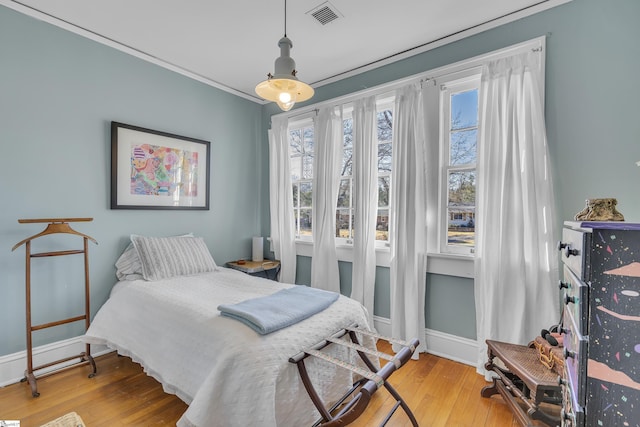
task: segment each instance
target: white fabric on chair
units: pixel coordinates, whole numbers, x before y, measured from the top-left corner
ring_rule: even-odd
[[[289,156],[288,125],[288,120],[284,118],[273,117],[271,130],[269,130],[270,180],[270,215],[271,241],[276,259],[280,260],[281,268],[279,278],[283,283],[295,283],[296,275],[296,256],[292,190]]]
[[[337,257],[335,244],[336,214],[342,150],[342,125],[341,118],[335,112],[333,107],[324,107],[319,112],[314,126],[316,139],[315,143],[312,204],[313,250],[311,273],[311,287],[337,292],[340,293],[340,283]]]
[[[351,297],[364,305],[368,312],[369,324],[373,325],[374,296],[376,269],[376,255],[375,251],[376,223],[378,203],[378,191],[377,164],[378,154],[377,131],[377,116],[375,95],[355,102],[353,114],[353,152],[354,164],[353,171],[354,177],[353,181],[354,191],[352,195],[354,202],[354,223],[358,225],[354,236],[353,249],[352,286]]]
[[[559,315],[557,292],[558,266],[554,245],[556,239],[554,205],[549,157],[540,84],[542,74],[540,53],[527,53],[493,61],[483,67],[479,106],[481,111],[478,162],[478,185],[476,235],[475,285],[478,353],[478,372],[483,373],[486,360],[486,338],[524,345],[538,334],[541,329],[555,323]]]

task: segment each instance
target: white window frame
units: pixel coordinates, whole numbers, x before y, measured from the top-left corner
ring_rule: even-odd
[[[305,241],[311,243],[313,242],[313,223],[311,227],[312,231],[311,235],[305,235],[300,233],[300,206],[298,206],[296,200],[293,200],[294,206],[293,205],[294,211],[297,211],[297,215],[294,215],[294,218],[297,218],[295,225],[295,237],[296,241]],[[291,131],[300,129],[304,133],[304,128],[315,126],[311,118],[299,118],[301,119],[289,122],[287,129],[287,140],[289,141]],[[298,195],[300,191],[299,186],[302,183],[311,183],[313,192],[313,175],[311,178],[307,178],[296,180],[291,179],[292,186],[291,191],[293,191],[293,186],[297,184],[298,185]],[[307,209],[313,210],[313,206],[311,206]],[[289,152],[289,159],[291,159],[291,153]],[[303,146],[304,144],[304,135],[303,137]],[[314,131],[314,138],[315,136],[315,129]],[[315,148],[315,141],[314,143],[314,150]],[[290,142],[289,144],[289,149],[290,151]]]
[[[353,174],[345,176],[341,175],[338,180],[340,181],[349,179],[349,208],[340,208],[349,212],[350,234],[353,226],[351,223],[351,216],[354,212],[353,199],[354,194],[353,191]],[[348,106],[342,106],[341,113],[342,137],[342,144],[344,144],[344,121],[352,118],[353,109],[352,104]],[[353,240],[351,236],[347,238],[343,238],[335,236],[336,247],[345,247],[349,248],[353,246]],[[336,205],[336,215],[339,208]],[[353,173],[353,159],[351,167]],[[353,140],[352,142],[352,151],[353,149]]]
[[[378,100],[376,104],[376,114],[381,111],[387,110],[391,110],[395,125],[395,97],[385,97]],[[391,181],[392,177],[392,171],[381,173],[378,169],[377,176],[378,182],[381,177],[389,177],[389,181],[390,185],[388,201],[390,203],[391,199],[391,191],[392,185]],[[377,240],[376,238],[375,245],[376,249],[389,249],[389,240]],[[392,151],[392,159],[393,157],[393,148],[396,144],[392,137],[391,141]],[[387,143],[387,141],[383,141],[377,140],[378,147],[382,144]],[[376,209],[376,217],[378,211],[381,209],[378,202],[378,206]],[[386,209],[388,210],[390,216],[390,205],[389,203]]]
[[[439,176],[438,227],[438,239],[439,253],[473,257],[475,252],[475,246],[449,245],[448,240],[448,221],[449,217],[448,196],[448,178],[450,172],[459,172],[476,171],[476,185],[477,183],[477,167],[476,163],[460,165],[450,165],[450,139],[451,107],[450,102],[452,94],[463,92],[470,90],[477,89],[480,95],[480,70],[467,72],[462,75],[455,73],[439,78],[440,92],[439,148],[440,152],[439,168],[440,172]],[[477,132],[478,139],[480,134],[480,123],[478,123]],[[479,104],[478,109],[478,116],[481,116],[481,108]]]
[[[376,113],[386,110],[391,110],[394,118],[395,101],[395,97],[391,96],[385,96],[376,100]],[[348,248],[353,246],[353,237],[341,238],[336,236],[335,238],[337,247],[346,247]],[[354,195],[353,188],[353,175],[348,176],[341,176],[340,180],[349,179],[350,184],[350,202],[349,211],[354,212],[353,199]],[[353,108],[351,104],[343,106],[341,118],[343,122],[348,119],[352,119]],[[388,250],[389,246],[389,240],[379,240],[375,239],[375,245],[376,249],[384,250]],[[381,173],[378,170],[377,175],[377,179],[384,176],[388,176],[390,181],[392,172],[392,171]],[[383,141],[377,140],[377,145],[388,143],[388,141]],[[376,207],[376,214],[379,209],[381,207]],[[391,139],[391,144],[393,148],[393,139]],[[390,208],[388,205],[387,210]],[[389,202],[391,198],[389,197]]]

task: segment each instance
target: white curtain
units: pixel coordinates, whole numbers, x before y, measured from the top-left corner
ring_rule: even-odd
[[[335,244],[336,226],[336,212],[342,152],[342,124],[340,116],[336,114],[333,107],[321,108],[314,124],[315,139],[313,173],[312,214],[313,240],[313,254],[311,272],[311,287],[337,292],[340,292],[340,285],[338,263]]]
[[[353,114],[353,190],[355,232],[353,246],[352,283],[351,297],[363,304],[368,313],[369,324],[373,329],[373,318],[376,264],[375,244],[378,197],[377,161],[378,157],[376,104],[375,95],[355,102]]]
[[[269,144],[270,166],[269,176],[270,182],[270,217],[271,239],[275,257],[281,261],[280,281],[287,283],[295,283],[296,273],[295,227],[293,213],[293,200],[289,159],[288,122],[286,118],[272,118],[272,125],[269,131]]]
[[[425,338],[426,224],[426,166],[422,96],[419,83],[398,90],[395,103],[393,138],[393,154],[390,223],[390,239],[391,261],[390,276],[391,298],[391,318],[392,336],[403,339],[419,338],[420,345],[413,358],[418,358],[418,353],[426,351]]]
[[[525,344],[541,333],[541,329],[557,323],[559,315],[557,292],[558,267],[554,244],[557,237],[553,226],[555,218],[549,157],[546,137],[540,84],[542,75],[540,54],[531,52],[493,61],[483,67],[480,97],[481,112],[478,163],[475,280],[478,353],[478,372],[483,373],[486,360],[486,339]]]
[[[440,117],[440,88],[435,79],[430,79],[423,82],[422,87],[423,106],[425,121],[424,127],[425,131],[425,169],[426,173],[425,177],[427,198],[426,205],[426,223],[427,253],[435,253],[439,252],[438,232],[439,228],[438,218],[440,213],[439,196],[439,186],[438,186],[440,170],[439,160],[440,152],[440,125],[438,120],[432,120],[431,117],[437,118]]]

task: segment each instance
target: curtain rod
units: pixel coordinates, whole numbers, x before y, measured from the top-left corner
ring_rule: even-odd
[[[294,110],[295,114],[284,112],[275,114],[270,117],[283,117],[292,118],[315,111],[317,112],[319,108],[328,105],[338,106],[371,94],[383,94],[386,92],[390,92],[400,87],[414,82],[417,83],[423,80],[436,80],[444,75],[459,72],[466,72],[481,67],[483,63],[492,60],[511,55],[519,51],[543,52],[545,46],[546,38],[552,35],[547,32],[545,35],[479,55],[450,64],[439,67],[375,86],[366,88],[346,95],[313,104],[309,106]]]

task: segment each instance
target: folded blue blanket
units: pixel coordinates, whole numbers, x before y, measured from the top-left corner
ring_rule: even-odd
[[[293,287],[281,290],[267,296],[246,300],[236,304],[226,304],[218,306],[222,316],[233,318],[246,324],[260,334],[264,335],[294,324],[307,318],[325,309],[338,299],[338,293],[312,288],[302,285],[298,285]]]

